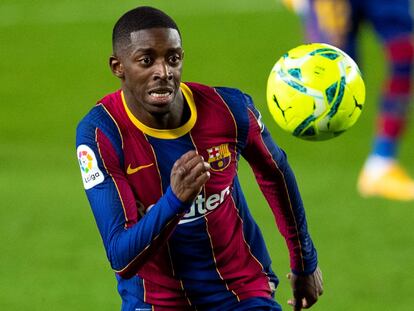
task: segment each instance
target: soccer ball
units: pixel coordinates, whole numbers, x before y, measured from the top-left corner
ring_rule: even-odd
[[[365,99],[365,86],[359,69],[355,62],[343,51],[331,45],[319,43],[312,43],[299,46],[290,50],[279,59],[272,69],[267,82],[267,103],[270,111],[277,124],[283,129],[302,139],[311,140],[325,140],[338,136],[355,124],[361,113]]]

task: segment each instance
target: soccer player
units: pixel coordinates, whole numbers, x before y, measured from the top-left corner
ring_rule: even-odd
[[[360,174],[358,185],[359,192],[364,196],[377,196],[395,200],[414,201],[414,181],[399,164],[397,160],[398,149],[407,120],[412,83],[411,78],[414,54],[413,37],[413,18],[411,14],[411,1],[405,0],[283,0],[302,15],[307,34],[307,41],[312,42],[324,42],[332,44],[344,50],[353,58],[357,58],[357,41],[362,22],[369,22],[379,39],[385,53],[389,72],[384,87],[379,106],[376,134],[371,151]],[[366,70],[375,70],[368,61]]]
[[[317,254],[307,228],[304,209],[294,176],[287,162],[285,154],[272,140],[249,96],[236,89],[220,87],[214,88],[196,83],[181,83],[181,74],[184,54],[179,30],[175,22],[163,12],[151,7],[139,7],[124,14],[116,23],[113,30],[113,54],[109,60],[111,70],[121,83],[121,89],[102,98],[79,123],[76,136],[77,152],[84,186],[111,265],[115,271],[123,310],[282,310],[273,296],[279,282],[271,267],[271,261],[259,228],[250,213],[237,176],[239,156],[243,156],[251,166],[262,191],[275,217],[279,229],[286,240],[290,256],[291,272],[289,276],[294,296],[289,302],[297,311],[312,306],[322,293],[322,280],[317,261]]]

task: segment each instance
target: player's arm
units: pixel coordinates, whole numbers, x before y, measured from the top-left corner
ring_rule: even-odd
[[[260,115],[251,103],[248,107],[249,121],[249,128],[246,145],[242,154],[252,168],[259,186],[271,208],[276,220],[279,230],[286,240],[290,255],[291,270],[298,274],[308,274],[314,271],[317,265],[317,254],[308,232],[306,219],[302,201],[294,175],[287,161],[286,154],[273,141],[268,131],[260,121]]]
[[[193,200],[208,177],[208,169],[198,155],[193,152],[185,155],[175,163],[171,173],[171,185],[166,192],[145,215],[134,220],[127,219],[125,209],[137,209],[137,202],[121,167],[120,160],[113,145],[108,137],[99,129],[81,123],[77,131],[77,148],[78,152],[86,151],[92,158],[92,165],[89,169],[89,175],[83,171],[84,183],[87,195],[112,268],[124,277],[132,277],[146,261],[148,257],[152,255],[167,241],[169,236],[181,217],[191,205]],[[95,177],[94,181],[85,184],[85,179]]]
[[[273,141],[268,131],[260,121],[260,114],[254,107],[250,97],[245,97],[248,103],[249,127],[246,144],[242,154],[249,163],[252,168],[259,186],[271,208],[276,220],[279,230],[285,239],[289,250],[292,273],[290,275],[294,298],[289,303],[293,305],[295,310],[301,310],[302,307],[307,308],[314,304],[322,293],[322,280],[317,263],[317,254],[308,231],[304,208],[294,175],[288,163],[285,153]]]

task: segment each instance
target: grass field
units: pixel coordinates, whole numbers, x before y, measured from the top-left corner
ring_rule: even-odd
[[[299,20],[273,0],[250,1],[246,0],[197,1],[191,0],[160,1],[1,0],[0,5],[0,96],[1,100],[0,131],[0,310],[119,310],[120,303],[113,274],[110,268],[83,190],[75,153],[74,140],[76,124],[98,99],[119,87],[119,83],[110,73],[107,59],[111,52],[110,43],[112,25],[124,11],[139,4],[150,4],[164,9],[174,17],[180,26],[186,53],[183,80],[238,87],[252,95],[275,139],[287,152],[303,195],[311,233],[318,250],[325,281],[325,293],[314,309],[322,311],[413,310],[414,266],[414,222],[413,203],[397,203],[384,200],[359,198],[355,188],[358,172],[370,148],[378,91],[384,70],[383,55],[368,27],[362,40],[362,55],[366,65],[362,68],[367,86],[367,103],[360,121],[348,132],[334,140],[318,143],[301,141],[282,132],[272,122],[265,105],[265,88],[267,76],[273,64],[282,53],[302,42]],[[290,296],[290,287],[284,275],[289,271],[287,249],[275,226],[273,218],[252,179],[249,169],[242,163],[240,173],[253,212],[265,235],[274,263],[273,267],[282,280],[276,297],[287,311],[286,301]],[[413,123],[401,150],[401,160],[414,175]]]

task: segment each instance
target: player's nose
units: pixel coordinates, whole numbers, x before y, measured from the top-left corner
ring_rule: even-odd
[[[157,78],[165,80],[171,80],[173,76],[173,75],[167,62],[163,61],[160,61],[156,63],[155,78]]]

